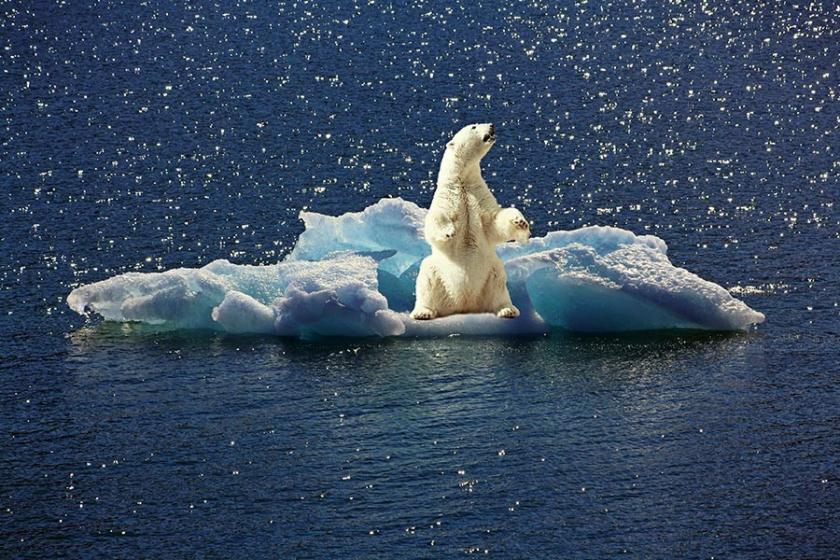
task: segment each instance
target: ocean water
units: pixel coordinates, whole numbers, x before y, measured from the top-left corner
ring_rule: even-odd
[[[504,558],[831,558],[840,556],[840,247],[838,115],[840,13],[832,2],[460,2],[191,2],[176,6],[115,1],[39,2],[2,3],[0,29],[0,557],[421,558],[478,553]],[[75,315],[63,301],[72,288],[123,272],[201,266],[219,257],[243,264],[274,263],[289,251],[302,229],[299,211],[352,212],[390,195],[428,205],[445,140],[468,122],[495,122],[500,140],[485,161],[485,176],[502,204],[519,206],[531,220],[535,234],[599,223],[663,237],[673,262],[724,286],[768,319],[749,334],[643,333],[634,335],[302,341],[184,331],[160,333],[141,326],[109,324]]]

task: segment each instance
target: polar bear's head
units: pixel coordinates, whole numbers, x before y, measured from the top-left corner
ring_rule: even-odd
[[[493,145],[496,139],[494,125],[489,123],[482,124],[473,124],[463,127],[452,139],[447,145],[447,151],[453,151],[458,158],[464,163],[469,163],[478,162],[490,149]]]

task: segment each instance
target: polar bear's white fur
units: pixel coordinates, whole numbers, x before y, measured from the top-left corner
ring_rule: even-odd
[[[527,242],[530,235],[529,224],[516,208],[501,209],[481,175],[480,162],[495,142],[495,127],[491,124],[474,124],[462,128],[447,145],[438,176],[436,192],[425,221],[425,237],[432,247],[432,254],[422,261],[416,285],[416,303],[411,315],[414,319],[431,319],[456,313],[491,312],[501,317],[511,318],[519,316],[519,310],[512,304],[506,283],[506,275],[503,263],[494,250],[497,244],[512,240]]]

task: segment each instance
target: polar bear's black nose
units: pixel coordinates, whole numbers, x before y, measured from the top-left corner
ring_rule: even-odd
[[[491,135],[495,135],[495,126],[494,124],[490,124],[489,127],[489,131]]]

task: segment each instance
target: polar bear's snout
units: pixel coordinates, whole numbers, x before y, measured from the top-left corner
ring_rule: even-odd
[[[489,126],[488,133],[484,134],[483,141],[486,142],[490,142],[495,141],[495,128],[494,124],[490,123]]]

